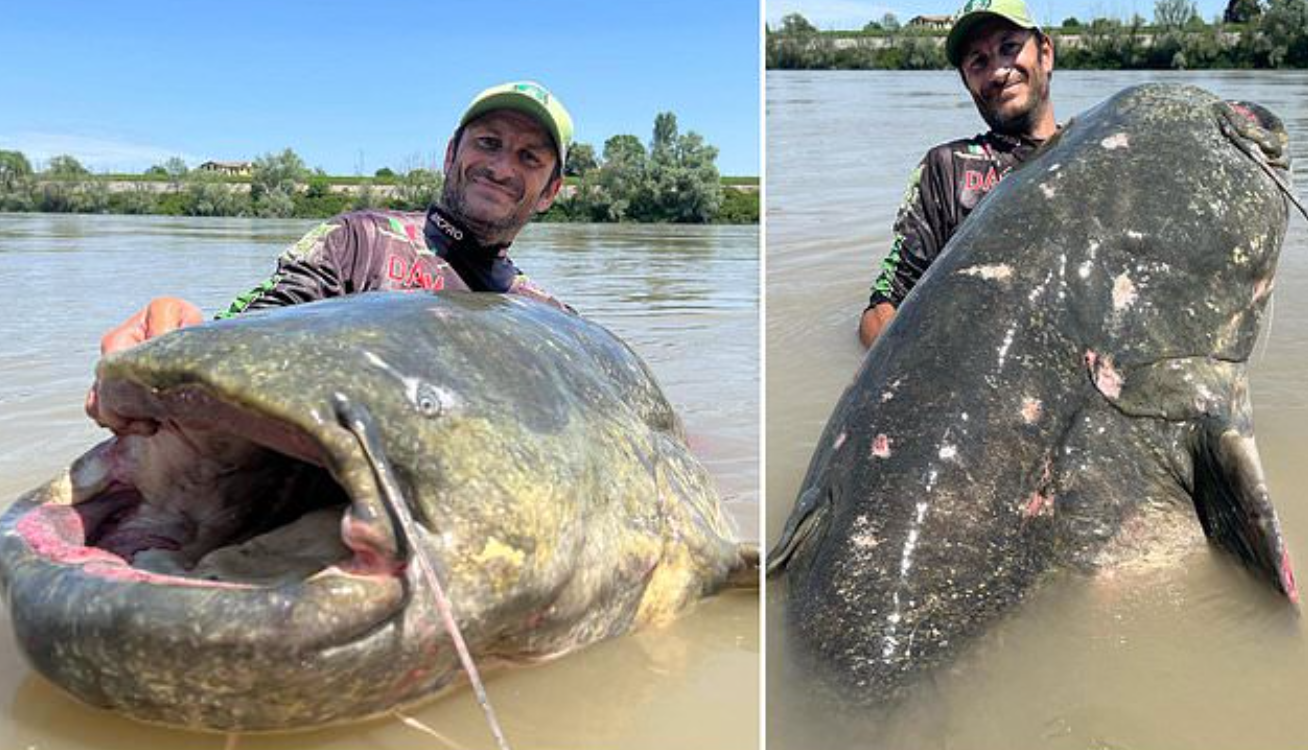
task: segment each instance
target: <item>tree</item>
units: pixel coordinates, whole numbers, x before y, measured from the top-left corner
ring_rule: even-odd
[[[780,34],[787,35],[808,35],[816,33],[817,29],[800,13],[795,12],[786,15],[781,18]]]
[[[143,173],[147,176],[155,176],[166,177],[168,174],[166,169],[160,165],[153,165]]]
[[[1271,0],[1267,9],[1260,19],[1259,26],[1262,35],[1261,46],[1268,65],[1275,68],[1284,66],[1297,67],[1308,67],[1308,0]]]
[[[395,172],[387,166],[377,169],[374,176],[377,178],[388,179],[395,177]]]
[[[50,159],[46,169],[46,174],[55,177],[80,177],[88,175],[89,171],[74,157],[70,155],[58,155]]]
[[[715,164],[717,149],[706,144],[701,135],[692,132],[679,136],[675,113],[665,112],[656,116],[644,184],[632,209],[635,216],[645,220],[702,223],[711,221],[721,203],[721,179]]]
[[[570,148],[567,157],[564,173],[570,176],[581,176],[597,168],[599,164],[593,145],[585,143],[577,143]]]
[[[863,28],[864,33],[872,33],[884,31],[883,25],[877,21],[869,21]]]
[[[1191,0],[1156,0],[1154,11],[1154,18],[1155,24],[1166,29],[1182,29],[1194,18],[1199,16],[1197,8]]]
[[[1061,28],[1077,28],[1081,26],[1081,22],[1074,16],[1063,19],[1061,24]]]
[[[1222,17],[1223,23],[1244,24],[1257,20],[1264,12],[1259,0],[1230,0]]]
[[[887,32],[895,32],[901,30],[901,24],[895,13],[886,13],[882,18],[881,25]]]
[[[632,201],[641,190],[644,184],[647,156],[644,146],[635,135],[624,134],[610,137],[605,143],[603,155],[603,165],[590,180],[584,181],[579,191],[589,206],[592,218],[601,221],[620,221],[628,219]]]
[[[422,210],[440,197],[444,182],[442,173],[438,170],[423,168],[415,168],[408,171],[396,184],[392,205],[396,208],[408,210]]]
[[[32,174],[32,168],[30,163],[23,153],[15,151],[0,150],[0,190],[8,193],[25,184]]]
[[[290,217],[294,211],[294,195],[300,185],[308,179],[310,172],[302,159],[289,147],[279,154],[268,153],[256,159],[252,169],[250,196],[255,213],[260,216],[273,217]]]
[[[163,167],[166,172],[174,181],[178,181],[183,177],[188,174],[189,169],[184,160],[175,156],[166,160]]]
[[[247,214],[248,206],[243,196],[238,194],[219,174],[197,171],[188,177],[181,203],[182,212],[189,216],[234,216]],[[289,216],[292,205],[285,215]],[[278,198],[271,199],[278,202],[281,193]],[[282,215],[269,213],[264,215]],[[285,200],[290,201],[288,195]]]

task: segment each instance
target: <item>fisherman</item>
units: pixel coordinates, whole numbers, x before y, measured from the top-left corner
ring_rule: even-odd
[[[487,88],[472,100],[447,146],[444,164],[445,181],[441,197],[424,212],[365,210],[338,215],[313,229],[279,257],[274,275],[258,287],[236,299],[218,318],[227,318],[245,311],[290,305],[353,293],[382,290],[468,290],[518,294],[570,309],[528,279],[507,256],[508,247],[535,213],[547,210],[557,196],[573,131],[572,119],[560,101],[541,85],[524,80]],[[201,309],[186,300],[168,297],[156,299],[101,338],[102,355],[124,349],[174,329],[203,322]],[[86,411],[96,422],[119,433],[153,434],[157,425],[127,419],[99,408],[95,385],[87,397]]]
[[[946,39],[946,57],[958,71],[989,131],[972,138],[952,141],[930,149],[914,172],[894,226],[894,241],[872,286],[869,302],[861,317],[858,334],[863,345],[869,348],[893,318],[898,307],[972,210],[1009,172],[1033,154],[1058,129],[1050,99],[1050,82],[1055,64],[1051,40],[1040,29],[1023,0],[969,0],[960,11]]]

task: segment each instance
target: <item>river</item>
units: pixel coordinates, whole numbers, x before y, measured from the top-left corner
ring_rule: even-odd
[[[6,315],[0,318],[0,498],[9,499],[45,481],[106,435],[81,413],[102,333],[156,295],[188,297],[210,314],[272,273],[274,258],[315,223],[304,221],[0,214],[0,277],[7,279]],[[744,539],[756,539],[759,515],[758,229],[751,227],[692,227],[588,225],[530,225],[515,245],[514,259],[532,278],[622,337],[649,363],[686,425],[693,447],[708,466]],[[510,743],[519,748],[757,748],[759,743],[759,606],[753,593],[717,596],[672,625],[618,638],[545,665],[491,674],[487,688]],[[223,748],[227,738],[142,725],[76,703],[29,670],[14,645],[7,615],[0,617],[0,746],[10,748]],[[491,747],[491,738],[477,703],[466,688],[407,712],[445,737],[439,741],[392,718],[291,735],[245,735],[237,739],[240,748]]]
[[[984,637],[960,668],[936,676],[928,698],[897,707],[888,717],[849,716],[810,696],[803,677],[787,659],[780,587],[770,587],[767,604],[768,748],[864,747],[929,748],[1108,748],[1303,747],[1308,741],[1308,714],[1300,708],[1308,687],[1308,624],[1225,557],[1199,549],[1148,575],[1065,579],[1041,592]],[[766,334],[766,539],[775,541],[791,507],[820,430],[863,356],[854,331],[877,265],[890,247],[892,222],[910,172],[929,146],[984,129],[955,72],[769,72],[767,77]],[[1296,215],[1280,259],[1272,327],[1258,347],[1251,374],[1258,443],[1290,548],[1302,567],[1308,558],[1308,387],[1308,227]],[[1214,72],[1180,73],[1056,71],[1051,85],[1059,122],[1131,84],[1154,80],[1194,83],[1228,98],[1255,100],[1279,114],[1290,130],[1300,196],[1308,192],[1308,72]]]

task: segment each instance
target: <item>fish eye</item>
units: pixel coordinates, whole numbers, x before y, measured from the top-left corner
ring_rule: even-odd
[[[420,414],[426,417],[433,418],[440,416],[444,410],[440,395],[434,387],[426,383],[420,383],[415,398],[415,404]]]

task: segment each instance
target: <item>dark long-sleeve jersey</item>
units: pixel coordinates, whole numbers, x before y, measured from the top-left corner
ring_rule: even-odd
[[[507,246],[483,246],[435,204],[425,212],[366,210],[339,215],[314,228],[282,254],[273,275],[259,286],[236,299],[218,318],[230,317],[245,311],[290,305],[354,293],[385,290],[410,291],[472,290],[517,294],[532,297],[564,309],[571,309],[529,280],[507,256]]]
[[[932,148],[914,171],[894,226],[894,237],[891,249],[881,264],[879,273],[873,282],[868,308],[883,303],[899,306],[976,205],[1010,172],[1033,154],[1039,146],[1038,142],[990,132],[969,139],[956,140]]]

